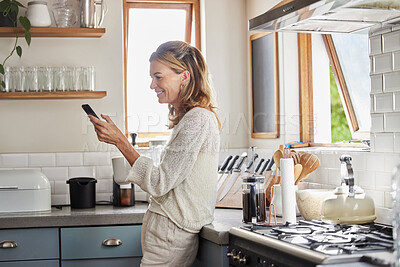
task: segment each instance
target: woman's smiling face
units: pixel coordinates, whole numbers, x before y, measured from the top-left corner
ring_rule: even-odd
[[[172,69],[167,66],[156,60],[150,61],[150,75],[152,80],[151,83],[150,88],[154,90],[157,95],[159,103],[167,103],[173,105],[176,109],[179,106],[178,99],[179,92],[184,80],[185,72],[179,74],[175,73]]]

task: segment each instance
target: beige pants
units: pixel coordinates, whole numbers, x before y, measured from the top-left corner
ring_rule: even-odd
[[[148,210],[145,215],[143,220],[141,241],[143,257],[141,263],[141,267],[152,266],[191,266],[196,258],[198,247],[198,234],[191,233],[179,228],[168,218]]]

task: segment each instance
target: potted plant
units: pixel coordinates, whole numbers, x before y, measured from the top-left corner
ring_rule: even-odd
[[[21,3],[16,0],[0,0],[0,15],[1,19],[0,21],[4,26],[8,26],[13,27],[15,36],[15,40],[14,45],[11,51],[8,55],[3,61],[0,65],[0,73],[2,77],[4,74],[4,67],[7,60],[16,52],[19,57],[23,56],[22,55],[22,48],[18,44],[18,39],[19,39],[18,35],[17,22],[19,21],[24,30],[24,37],[26,42],[29,46],[31,42],[31,35],[29,31],[31,27],[29,19],[25,16],[18,16],[19,8],[25,8]],[[1,87],[5,87],[4,79],[1,79]]]

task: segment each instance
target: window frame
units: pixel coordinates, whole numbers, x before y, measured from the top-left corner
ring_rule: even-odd
[[[313,99],[313,88],[312,65],[312,50],[311,33],[298,33],[298,45],[299,67],[299,103],[300,125],[300,142],[309,144],[314,142]],[[344,100],[344,106],[349,114],[350,122],[349,124],[353,131],[357,131],[359,127],[357,119],[350,96],[336,50],[330,34],[323,34],[323,38],[332,69],[339,89],[342,93]],[[328,143],[323,144],[314,144],[314,146],[339,146],[338,144]],[[350,144],[350,146],[356,147],[356,144]]]
[[[127,72],[128,50],[128,39],[129,9],[132,8],[166,9],[182,9],[186,11],[185,41],[189,43],[191,42],[193,29],[192,25],[193,25],[195,34],[194,39],[195,43],[195,47],[201,50],[201,36],[200,13],[200,4],[199,0],[123,0],[123,22],[124,44],[124,108],[125,130],[125,135],[129,138],[128,124],[127,99]],[[146,136],[139,136],[142,137],[152,137],[158,135],[169,135],[169,132],[161,132],[159,133],[145,133]]]

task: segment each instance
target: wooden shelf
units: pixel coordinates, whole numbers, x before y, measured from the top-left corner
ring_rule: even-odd
[[[105,33],[105,28],[69,28],[47,27],[31,27],[30,32],[32,37],[63,37],[84,38],[88,37],[93,38],[98,38],[102,37]],[[0,27],[0,37],[15,37],[14,28],[10,27]],[[19,36],[24,36],[24,28],[17,28],[17,32]]]
[[[67,91],[63,92],[0,92],[0,100],[26,100],[47,99],[99,99],[105,97],[108,93],[105,91]]]

